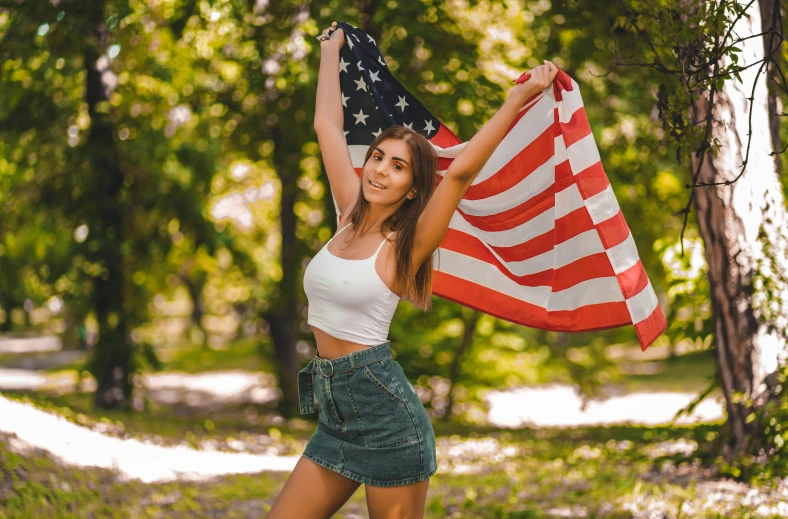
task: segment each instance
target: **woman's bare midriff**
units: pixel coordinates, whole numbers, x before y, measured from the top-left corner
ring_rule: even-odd
[[[364,345],[336,338],[328,334],[322,330],[313,326],[310,326],[316,339],[318,352],[320,358],[329,360],[343,356],[353,352],[365,349],[371,347],[370,345]]]

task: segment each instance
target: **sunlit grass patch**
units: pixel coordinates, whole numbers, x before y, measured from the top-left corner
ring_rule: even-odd
[[[301,452],[306,441],[314,431],[314,423],[298,418],[287,421],[274,419],[256,406],[240,406],[205,415],[180,414],[172,409],[161,407],[145,412],[94,408],[92,401],[93,395],[88,393],[73,393],[62,395],[50,395],[28,392],[0,392],[5,397],[34,405],[45,411],[57,414],[73,423],[119,438],[133,438],[161,445],[180,445],[185,443],[195,448],[205,448],[228,451],[241,451],[262,454],[295,455]]]

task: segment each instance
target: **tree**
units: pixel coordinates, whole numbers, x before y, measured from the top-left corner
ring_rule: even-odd
[[[646,50],[620,61],[617,53],[613,69],[622,66],[650,67],[665,77],[656,96],[664,129],[677,146],[677,158],[691,169],[687,206],[677,214],[686,222],[694,204],[697,208],[696,217],[706,256],[719,376],[715,383],[723,387],[728,415],[725,435],[721,435],[721,448],[728,462],[740,455],[758,457],[773,455],[777,449],[764,443],[764,433],[770,430],[770,417],[758,414],[770,401],[781,398],[780,376],[785,367],[788,328],[788,216],[777,164],[780,159],[775,120],[779,99],[767,92],[767,77],[780,78],[776,85],[788,95],[781,65],[782,20],[780,1],[749,1],[746,5],[735,1],[697,3],[685,1],[659,8],[632,4],[616,18],[613,28],[636,37]],[[636,63],[630,58],[645,55],[650,61]]]
[[[776,64],[764,59],[766,50],[782,39],[770,29],[780,18],[762,19],[758,1],[745,6],[733,5],[725,11],[734,33],[741,36],[734,44],[741,49],[740,58],[734,63],[727,54],[711,69],[713,74],[735,63],[739,65],[741,81],[725,81],[721,90],[697,97],[690,111],[690,122],[705,125],[717,152],[710,146],[692,157],[693,183],[702,187],[692,187],[697,203],[697,221],[704,241],[711,294],[719,375],[726,399],[730,439],[725,454],[730,461],[741,451],[757,456],[766,453],[760,441],[764,424],[750,418],[750,407],[760,408],[777,395],[774,390],[781,363],[785,362],[788,343],[788,255],[788,214],[772,150],[780,148],[780,143],[772,140],[767,76],[762,70],[768,65],[774,70]],[[775,14],[779,15],[780,2],[774,2]]]

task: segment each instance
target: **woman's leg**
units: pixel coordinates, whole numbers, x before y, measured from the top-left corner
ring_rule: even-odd
[[[370,519],[423,519],[428,487],[430,479],[408,485],[393,487],[377,487],[365,485],[366,498]]]
[[[302,456],[297,463],[293,471],[285,483],[271,510],[265,518],[270,519],[285,519],[322,518],[329,519],[353,494],[360,484],[337,473],[325,468]]]

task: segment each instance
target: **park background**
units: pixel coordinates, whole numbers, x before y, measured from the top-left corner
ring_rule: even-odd
[[[3,0],[0,4],[0,517],[265,517],[315,426],[316,416],[299,415],[295,374],[315,353],[302,284],[304,266],[336,230],[336,217],[312,124],[320,49],[316,36],[333,21],[344,20],[375,37],[393,75],[462,139],[468,141],[504,101],[514,78],[548,58],[577,81],[604,166],[669,324],[666,333],[642,352],[632,326],[590,333],[561,333],[518,326],[436,297],[429,314],[401,302],[391,326],[392,347],[434,422],[440,466],[428,493],[427,517],[787,517],[785,365],[757,361],[786,350],[785,196],[788,187],[782,151],[786,125],[780,116],[787,94],[780,71],[786,55],[780,2],[366,0],[311,2],[283,0]],[[754,127],[755,145],[741,141],[753,119],[746,102],[733,122],[705,133],[703,94],[715,93],[711,104],[752,95],[740,87],[762,68],[748,54],[757,44],[773,65],[759,74],[756,108],[770,123]],[[715,162],[717,179],[735,179],[746,156],[753,164],[734,184],[687,188],[712,164],[711,150],[739,158]],[[367,517],[361,488],[336,517]],[[751,33],[729,30],[748,8]],[[740,228],[755,221],[761,232],[748,242]],[[750,210],[728,203],[738,187]]]

